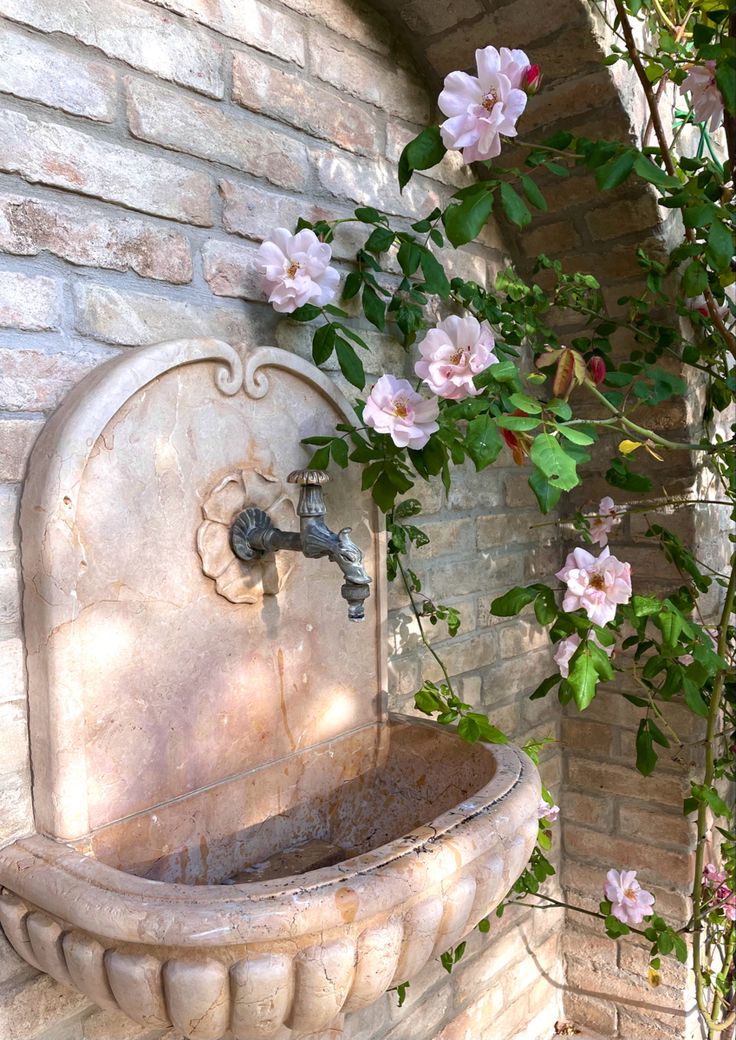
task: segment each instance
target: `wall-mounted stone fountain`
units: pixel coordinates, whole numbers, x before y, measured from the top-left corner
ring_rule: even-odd
[[[380,521],[353,467],[328,484],[327,504],[334,527],[350,527],[372,583],[362,626],[352,624],[340,592],[341,576],[332,562],[281,550],[244,561],[234,552],[230,526],[245,506],[264,510],[281,529],[296,532],[298,488],[286,478],[308,462],[301,438],[331,432],[336,421],[354,418],[349,405],[320,371],[284,351],[264,347],[241,358],[229,345],[213,340],[184,340],[125,353],[82,381],[46,426],[32,455],[21,516],[36,833],[0,851],[0,919],[10,941],[24,960],[104,1007],[117,1007],[149,1028],[174,1026],[192,1040],[339,1037],[343,1013],[368,1005],[458,940],[494,907],[523,868],[536,836],[539,782],[529,759],[511,747],[469,746],[441,726],[385,715],[386,661],[383,537]]]

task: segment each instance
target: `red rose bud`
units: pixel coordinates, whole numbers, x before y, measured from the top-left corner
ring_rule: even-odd
[[[542,79],[542,75],[538,63],[528,67],[523,74],[521,84],[521,88],[529,96],[535,95],[540,89]]]
[[[606,367],[604,359],[599,356],[595,356],[590,359],[588,365],[591,377],[596,386],[600,385],[604,380],[606,376]]]
[[[511,451],[514,462],[518,465],[522,465],[529,454],[531,445],[531,439],[526,433],[513,431],[500,427],[500,433],[507,446]],[[528,414],[521,410],[517,409],[512,414],[516,416],[525,416]]]

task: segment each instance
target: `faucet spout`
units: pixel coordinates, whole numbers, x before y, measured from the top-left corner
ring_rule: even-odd
[[[350,537],[351,528],[347,527],[335,533],[325,523],[326,509],[322,487],[329,477],[321,470],[296,470],[289,475],[288,482],[301,485],[297,512],[300,518],[300,533],[284,532],[275,527],[267,513],[252,507],[244,509],[236,518],[231,529],[231,544],[236,556],[245,561],[261,558],[267,553],[283,550],[300,551],[306,558],[321,558],[325,556],[338,565],[344,577],[341,594],[348,604],[348,618],[352,621],[362,621],[365,616],[364,604],[370,593],[371,579],[362,564],[363,554]]]

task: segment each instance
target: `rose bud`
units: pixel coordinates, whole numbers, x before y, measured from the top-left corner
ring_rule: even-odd
[[[606,367],[604,359],[599,356],[593,356],[588,363],[589,372],[593,381],[596,386],[600,385],[605,380],[606,374]]]
[[[526,69],[522,77],[521,88],[528,96],[533,96],[539,91],[542,79],[542,75],[538,64],[533,64]]]

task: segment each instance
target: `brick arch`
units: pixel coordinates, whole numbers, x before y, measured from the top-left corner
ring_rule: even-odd
[[[523,48],[543,70],[543,91],[531,101],[518,127],[524,140],[540,140],[559,128],[615,140],[632,137],[631,95],[623,78],[602,65],[601,26],[596,25],[586,0],[562,0],[544,5],[544,19],[540,19],[540,0],[512,0],[503,4],[490,0],[460,0],[442,3],[437,0],[371,0],[371,5],[386,18],[413,59],[432,96],[436,97],[445,75],[454,69],[473,69],[475,48],[491,44]],[[531,227],[522,233],[506,228],[508,244],[517,261],[523,262],[542,252],[562,259],[570,269],[594,270],[604,285],[611,285],[610,302],[623,293],[614,287],[637,276],[633,242],[648,238],[660,224],[654,197],[643,183],[630,182],[621,190],[602,198],[591,176],[582,171],[564,182],[551,176],[543,182],[549,206],[547,214],[537,215]],[[511,162],[523,162],[523,151],[505,151]]]

